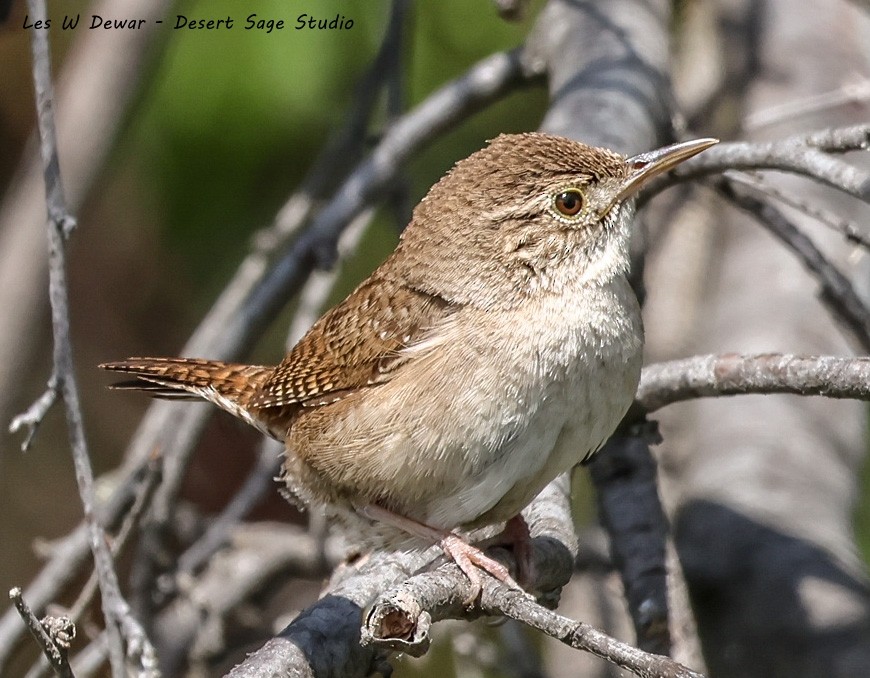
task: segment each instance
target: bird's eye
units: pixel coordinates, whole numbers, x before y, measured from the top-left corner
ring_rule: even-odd
[[[556,211],[561,215],[565,217],[576,217],[582,210],[584,201],[582,192],[578,189],[569,189],[560,192],[554,196],[553,205]]]

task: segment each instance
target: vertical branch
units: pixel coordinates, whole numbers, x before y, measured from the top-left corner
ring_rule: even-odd
[[[78,391],[74,374],[69,324],[69,310],[66,265],[65,241],[76,225],[67,209],[61,182],[53,108],[53,90],[48,39],[46,31],[32,30],[33,70],[41,154],[44,174],[48,217],[49,265],[49,288],[54,346],[53,351],[53,377],[49,385],[63,401],[79,492],[82,500],[90,544],[100,584],[110,650],[109,654],[114,676],[125,676],[125,639],[127,654],[139,654],[140,666],[146,671],[155,668],[153,649],[136,621],[130,616],[129,607],[121,594],[116,573],[104,530],[95,517],[95,501],[94,480],[83,424]],[[28,11],[35,18],[46,18],[45,0],[27,0]]]

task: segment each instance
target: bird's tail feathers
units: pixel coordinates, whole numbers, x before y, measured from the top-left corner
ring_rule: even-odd
[[[262,422],[255,419],[249,407],[254,395],[273,371],[272,367],[226,363],[217,361],[183,358],[131,358],[126,360],[100,364],[100,368],[110,371],[128,374],[134,378],[112,384],[110,388],[122,390],[138,390],[154,397],[169,399],[204,399],[262,429]]]

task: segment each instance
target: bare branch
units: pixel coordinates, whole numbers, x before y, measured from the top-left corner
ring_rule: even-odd
[[[48,382],[45,392],[24,412],[14,417],[9,426],[9,431],[14,434],[24,427],[28,430],[21,446],[22,452],[26,452],[30,447],[35,436],[44,418],[56,402],[59,394],[57,378],[53,374]]]
[[[823,254],[819,248],[780,211],[768,202],[739,192],[727,179],[715,183],[718,192],[735,205],[758,219],[768,230],[797,255],[804,265],[821,285],[821,299],[837,320],[848,329],[864,350],[870,352],[870,311],[856,292],[848,278]]]
[[[863,77],[854,77],[837,89],[773,106],[750,114],[744,120],[743,126],[745,130],[753,130],[799,116],[856,103],[870,101],[870,79]]]
[[[870,176],[867,172],[807,143],[807,136],[802,139],[789,139],[779,142],[733,142],[721,143],[686,163],[676,175],[665,179],[650,190],[656,192],[676,182],[731,170],[778,170],[802,175],[851,195],[865,202],[870,202]],[[814,139],[820,142],[824,140],[819,136]],[[835,140],[832,134],[828,141]]]
[[[273,480],[280,471],[280,446],[271,440],[266,440],[262,446],[258,460],[245,482],[233,498],[200,538],[189,547],[179,558],[175,576],[191,576],[197,571],[221,548],[229,541],[232,531],[238,524],[253,508],[266,491],[274,486]]]
[[[65,240],[76,223],[67,210],[61,182],[54,122],[53,95],[48,37],[44,31],[32,31],[33,70],[41,154],[43,162],[48,218],[49,262],[49,295],[51,306],[54,344],[53,375],[65,406],[69,439],[90,542],[100,583],[109,642],[111,662],[114,676],[125,675],[125,640],[127,655],[136,660],[143,672],[156,671],[156,659],[143,629],[133,617],[121,593],[104,530],[95,517],[95,497],[93,474],[83,426],[79,396],[74,373],[69,325],[69,311],[66,272]],[[45,0],[28,0],[28,10],[33,17],[46,18]]]
[[[414,655],[422,654],[428,647],[430,625],[435,621],[453,618],[468,618],[470,612],[463,608],[461,596],[456,596],[456,584],[461,575],[453,565],[446,565],[435,572],[415,576],[379,596],[370,609],[363,631],[363,642]],[[665,656],[650,654],[619,641],[583,623],[566,618],[539,604],[529,595],[515,591],[487,577],[482,590],[480,608],[477,613],[511,618],[538,630],[572,647],[592,653],[637,675],[646,678],[704,678],[699,674]]]
[[[160,479],[160,458],[156,453],[147,468],[146,473],[139,483],[133,503],[125,515],[120,529],[111,544],[112,557],[116,558],[123,549],[143,513],[149,505],[150,499]],[[75,601],[68,611],[65,617],[73,624],[77,623],[92,601],[94,596],[98,589],[99,580],[96,570],[89,577]],[[35,678],[42,675],[42,671],[45,667],[44,662],[38,662],[28,673],[26,678]]]
[[[645,366],[635,401],[649,414],[669,404],[696,398],[735,395],[784,393],[845,399],[870,400],[870,358],[845,358],[829,356],[803,356],[779,354],[757,354],[753,355],[724,354],[720,355],[706,355]]]
[[[841,234],[848,240],[870,250],[870,235],[863,232],[855,223],[845,219],[836,214],[780,189],[770,184],[758,173],[727,171],[723,174],[727,179],[762,194],[773,198],[811,217],[832,230]]]
[[[35,608],[42,609],[74,580],[89,561],[89,541],[87,524],[82,524],[68,535],[53,545],[50,559],[24,593],[26,597]],[[111,530],[117,528],[135,500],[146,477],[153,469],[153,457],[143,460],[129,472],[123,481],[119,482],[105,505],[99,508],[99,522]],[[24,631],[14,611],[8,610],[0,620],[0,673]]]
[[[72,671],[67,660],[65,648],[60,647],[48,632],[41,622],[37,619],[24,599],[20,588],[16,587],[9,591],[9,596],[28,629],[36,640],[57,675],[63,678],[74,678]]]
[[[360,678],[369,674],[371,668],[384,660],[372,645],[361,647],[359,643],[361,611],[381,592],[425,567],[441,552],[436,548],[421,553],[375,553],[364,563],[338,570],[322,598],[302,613],[284,630],[231,672],[232,678],[244,678],[265,675],[290,675],[300,678],[314,678],[328,670],[330,675]],[[569,510],[569,480],[562,476],[549,485],[526,510],[525,516],[533,535],[536,587],[550,592],[562,586],[571,577],[577,545]],[[470,582],[454,564],[447,564],[423,576],[448,595],[453,604],[460,608],[470,592]],[[509,553],[499,549],[498,554],[510,559]],[[468,613],[469,618],[479,616],[480,610]]]

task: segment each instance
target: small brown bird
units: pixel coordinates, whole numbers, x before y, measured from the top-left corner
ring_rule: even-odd
[[[516,587],[506,568],[469,543],[464,535],[479,527],[509,522],[506,532],[523,535],[522,509],[555,477],[595,452],[612,433],[633,400],[640,373],[643,337],[640,309],[626,278],[634,193],[649,180],[716,143],[712,138],[685,142],[628,158],[561,137],[535,133],[502,136],[458,164],[421,200],[394,253],[342,302],[322,316],[276,368],[180,358],[137,358],[100,365],[104,369],[136,375],[116,387],[140,389],[161,397],[198,397],[212,402],[287,445],[284,477],[291,492],[307,504],[324,505],[388,525],[386,541],[395,545],[409,535],[439,544],[480,590],[479,568]]]

